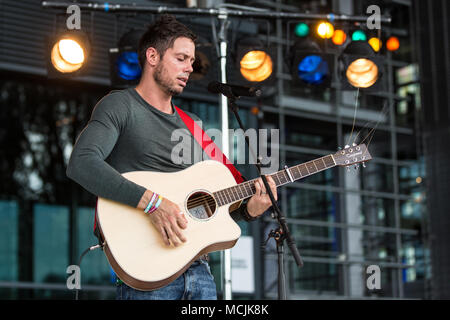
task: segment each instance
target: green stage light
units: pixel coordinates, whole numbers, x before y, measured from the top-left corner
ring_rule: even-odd
[[[295,35],[299,37],[304,37],[308,35],[309,33],[309,26],[307,24],[303,23],[300,23],[296,25],[295,30]]]
[[[357,30],[353,32],[352,37],[352,41],[367,41],[367,37],[363,30]]]

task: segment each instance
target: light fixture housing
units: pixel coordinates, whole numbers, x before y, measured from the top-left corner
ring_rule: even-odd
[[[292,78],[295,84],[299,85],[315,87],[330,87],[334,68],[334,58],[333,54],[325,53],[321,50],[318,44],[312,40],[307,38],[307,39],[300,40],[295,43],[292,49],[292,60],[291,62]]]
[[[109,65],[111,86],[119,88],[124,88],[136,85],[139,81],[141,76],[141,69],[138,58],[138,46],[140,38],[145,31],[140,29],[132,29],[121,36],[116,48],[109,48]]]
[[[358,88],[364,90],[381,90],[383,85],[381,80],[383,72],[383,67],[381,59],[367,42],[363,41],[351,41],[346,47],[339,58],[341,71],[341,86],[342,90],[354,90]]]
[[[189,83],[195,83],[196,85],[205,86],[211,81],[217,79],[215,66],[213,64],[214,58],[215,56],[213,52],[213,45],[211,41],[202,36],[198,36],[198,37],[195,43],[195,60],[193,64],[193,71],[190,75],[189,79]]]
[[[89,61],[91,49],[90,40],[86,33],[78,30],[67,30],[57,35],[57,36],[48,38],[47,45],[47,76],[50,78],[55,78],[70,77],[82,75]]]

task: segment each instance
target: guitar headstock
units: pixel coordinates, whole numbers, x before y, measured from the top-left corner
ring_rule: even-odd
[[[363,163],[363,166],[366,161],[372,160],[372,158],[365,144],[355,145],[351,146],[347,146],[344,149],[340,150],[333,155],[336,165],[341,166],[349,166],[354,164]]]

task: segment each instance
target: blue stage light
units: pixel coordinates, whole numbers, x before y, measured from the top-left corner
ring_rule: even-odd
[[[300,79],[307,83],[312,84],[322,84],[329,74],[330,73],[328,63],[321,56],[315,55],[309,55],[302,59],[298,66],[298,75]]]
[[[141,74],[141,69],[138,60],[138,56],[136,52],[125,51],[121,53],[117,58],[116,64],[118,75],[121,78],[125,80],[136,80],[140,78]]]

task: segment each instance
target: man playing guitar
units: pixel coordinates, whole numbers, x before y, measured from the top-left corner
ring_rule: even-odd
[[[76,141],[67,169],[67,176],[96,196],[119,202],[145,211],[166,245],[178,247],[187,241],[182,230],[187,228],[188,221],[179,206],[162,195],[157,194],[125,178],[122,173],[141,170],[146,171],[171,172],[183,170],[193,164],[174,163],[171,158],[173,147],[179,142],[171,141],[172,132],[185,126],[172,102],[172,96],[182,93],[193,70],[192,66],[195,59],[195,36],[192,31],[169,15],[162,15],[151,25],[141,38],[138,51],[142,74],[139,84],[135,88],[113,91],[101,99],[94,108],[90,120]],[[216,287],[206,259],[202,258],[196,261],[179,277],[168,285],[158,289],[149,291],[136,290],[123,283],[117,285],[117,299],[217,299]],[[272,205],[262,182],[259,178],[255,184],[256,193],[230,214],[234,220],[243,219],[249,222],[261,215]],[[193,137],[189,136],[192,153],[204,152]],[[276,185],[272,178],[268,176],[268,181],[276,200]],[[188,113],[193,120],[200,120],[194,114]]]

